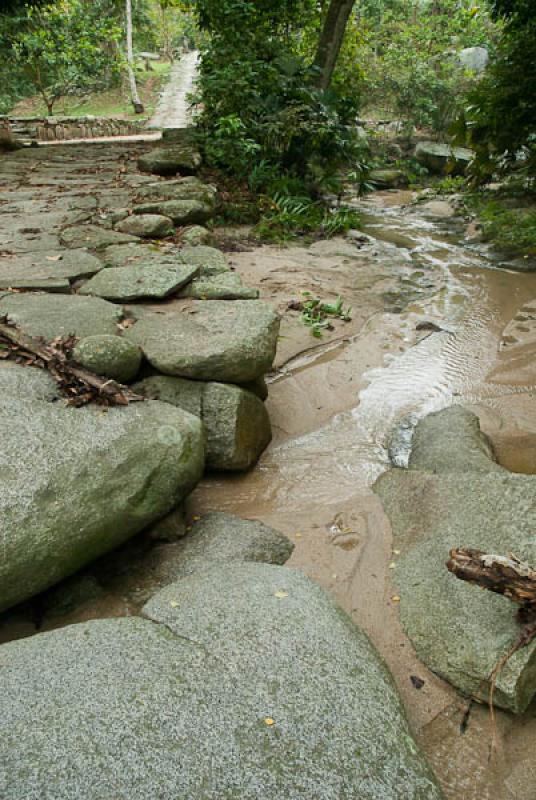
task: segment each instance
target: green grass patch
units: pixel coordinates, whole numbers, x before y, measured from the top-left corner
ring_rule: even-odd
[[[488,191],[467,196],[466,206],[476,214],[482,228],[482,234],[484,241],[491,243],[499,249],[512,256],[536,256],[536,196],[532,195],[503,194],[492,196]]]

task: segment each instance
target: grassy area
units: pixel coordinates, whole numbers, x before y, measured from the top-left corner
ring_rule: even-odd
[[[493,193],[484,191],[468,195],[466,201],[467,208],[475,214],[481,224],[483,239],[511,256],[536,256],[536,195],[507,190],[499,193]]]
[[[159,97],[159,93],[162,87],[168,80],[171,67],[170,63],[154,62],[150,71],[141,70],[137,71],[138,90],[145,109],[145,115],[134,115],[127,84],[109,90],[78,97],[67,96],[60,98],[54,106],[54,115],[79,116],[89,115],[130,119],[141,119],[151,117]],[[47,115],[46,106],[39,95],[21,100],[9,113],[15,116],[34,116]]]

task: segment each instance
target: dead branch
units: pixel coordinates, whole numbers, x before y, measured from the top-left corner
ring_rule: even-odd
[[[29,336],[22,331],[15,325],[9,323],[6,317],[0,317],[0,359],[9,359],[26,366],[32,366],[47,370],[56,381],[60,394],[67,398],[67,405],[79,407],[92,402],[107,406],[116,405],[127,405],[131,402],[145,400],[142,396],[136,394],[128,387],[89,371],[72,359],[72,352],[77,340],[74,336],[54,339],[50,342]]]
[[[536,572],[527,564],[521,561],[511,554],[507,557],[493,554],[487,554],[474,549],[459,548],[451,550],[449,560],[445,566],[459,579],[470,582],[490,591],[503,595],[513,602],[523,607],[530,606],[536,604]]]

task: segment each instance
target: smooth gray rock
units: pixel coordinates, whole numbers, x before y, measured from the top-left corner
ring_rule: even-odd
[[[2,528],[2,559],[0,563],[0,611],[45,589],[121,543],[168,512],[189,493],[202,475],[204,455],[201,425],[195,417],[167,404],[148,401],[104,410],[91,405],[80,408],[67,407],[61,402],[51,403],[32,393],[32,386],[21,372],[19,390],[12,394],[13,382],[8,370],[4,386],[4,370],[0,368],[0,472],[2,479],[0,498],[0,516]],[[18,367],[24,372],[32,373],[31,367]]]
[[[183,263],[196,264],[200,267],[200,277],[208,277],[223,273],[228,272],[230,268],[226,256],[218,249],[204,245],[188,246],[182,248],[178,253],[178,257]]]
[[[182,263],[178,257],[178,252],[177,248],[169,246],[165,243],[136,242],[109,246],[98,254],[101,259],[104,266],[108,268],[122,267],[134,265],[140,263],[145,265],[154,263],[158,264],[165,263],[175,264]]]
[[[67,336],[72,334],[81,337],[97,334],[116,334],[117,326],[123,315],[121,308],[100,298],[81,297],[74,295],[56,295],[35,293],[14,293],[0,296],[0,315],[7,315],[9,320],[20,327],[31,336],[41,337],[50,340],[58,336]]]
[[[244,286],[240,277],[237,273],[231,272],[226,272],[219,274],[206,277],[198,277],[179,291],[178,296],[209,300],[218,299],[225,300],[248,299],[258,299],[259,295],[259,290],[250,287]]]
[[[387,188],[396,188],[409,185],[407,176],[403,171],[395,169],[374,169],[369,172],[367,179],[371,181],[378,189]]]
[[[210,469],[230,471],[244,471],[254,465],[271,440],[271,426],[267,411],[261,400],[253,393],[237,386],[222,383],[194,381],[164,376],[152,376],[133,386],[135,391],[147,397],[168,402],[201,418],[203,422],[206,436],[206,464]]]
[[[447,571],[445,564],[452,548],[469,547],[500,555],[512,553],[536,566],[536,507],[534,502],[536,477],[508,472],[493,461],[491,445],[479,430],[477,418],[469,411],[454,407],[427,417],[416,429],[409,469],[394,469],[380,478],[374,488],[381,498],[393,528],[395,548],[402,551],[393,574],[401,597],[400,608],[402,623],[420,658],[427,666],[466,694],[488,702],[489,677],[495,665],[520,635],[515,606],[506,599],[460,581]],[[500,672],[494,697],[495,704],[518,713],[526,709],[536,691],[536,642],[514,654]]]
[[[427,141],[418,143],[415,150],[415,156],[418,162],[432,173],[439,174],[464,175],[469,164],[474,156],[474,152],[468,148],[453,147],[449,145],[436,142]]]
[[[130,234],[143,238],[164,238],[174,234],[174,225],[169,217],[156,214],[135,214],[127,217],[115,224],[115,230],[123,233]]]
[[[69,248],[85,248],[98,250],[109,246],[118,244],[138,241],[138,237],[125,233],[123,233],[95,225],[78,225],[63,230],[60,237],[63,245]]]
[[[0,259],[0,289],[28,289],[52,291],[68,291],[70,287],[70,280],[85,277],[89,277],[102,269],[102,265],[98,258],[83,250],[61,250],[57,251],[31,253],[4,257]]]
[[[215,238],[213,234],[205,227],[198,225],[192,225],[183,230],[181,237],[181,241],[186,245],[191,246],[204,245],[211,246],[214,244]]]
[[[241,383],[253,380],[269,371],[275,356],[279,326],[279,318],[269,305],[257,300],[216,301],[187,301],[190,305],[181,312],[162,314],[147,313],[127,331],[127,337],[141,348],[151,365],[165,374],[197,379],[234,383]]]
[[[175,225],[180,226],[206,222],[212,216],[213,212],[212,207],[205,202],[195,199],[185,199],[183,200],[159,200],[147,202],[134,206],[133,210],[134,214],[145,215],[162,215],[171,219]]]
[[[195,148],[190,145],[182,143],[165,147],[159,147],[151,150],[138,159],[138,166],[140,170],[154,174],[164,176],[172,176],[178,173],[188,175],[196,173],[201,164],[201,158],[199,153]]]
[[[212,382],[207,384],[203,394],[203,403],[202,418],[206,433],[207,466],[215,470],[238,471],[246,470],[253,466],[270,442],[272,437],[269,415],[262,401],[255,395],[237,386]]]
[[[345,797],[367,800],[439,800],[442,796],[426,763],[413,740],[391,678],[367,638],[323,592],[302,574],[285,568],[254,564],[235,564],[186,578],[159,594],[145,609],[151,619],[128,618],[94,621],[38,635],[0,647],[3,684],[0,703],[0,792],[5,800],[99,800],[112,796],[116,800],[228,800],[239,797],[272,800],[338,800]]]
[[[82,295],[92,295],[115,301],[126,302],[146,297],[161,299],[174,293],[198,274],[198,267],[194,265],[172,264],[158,263],[145,265],[141,263],[129,266],[103,270],[86,283],[78,292]]]
[[[82,339],[78,342],[73,351],[73,357],[80,364],[98,375],[110,378],[121,383],[125,383],[134,379],[139,371],[142,359],[141,351],[133,344],[121,336],[105,335],[94,335]]]

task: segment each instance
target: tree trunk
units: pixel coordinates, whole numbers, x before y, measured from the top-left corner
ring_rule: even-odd
[[[355,0],[330,0],[330,2],[318,45],[314,63],[319,70],[319,74],[317,82],[318,87],[325,90],[329,88],[343,41],[347,23],[354,4]]]
[[[126,28],[127,50],[127,67],[130,85],[131,99],[135,113],[139,114],[144,112],[144,107],[140,99],[137,88],[134,70],[133,44],[132,27],[132,13],[131,0],[126,0]]]

